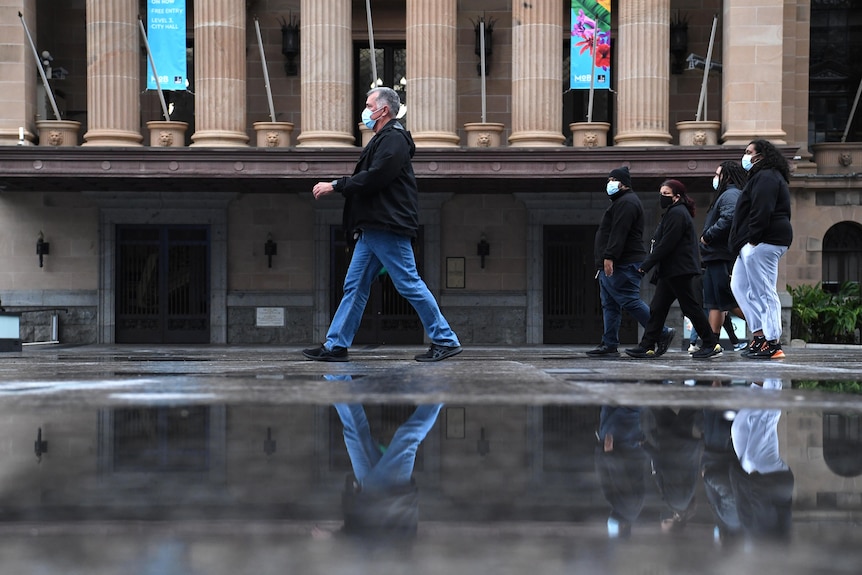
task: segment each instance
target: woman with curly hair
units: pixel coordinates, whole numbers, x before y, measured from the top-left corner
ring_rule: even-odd
[[[695,206],[683,183],[674,179],[664,181],[660,187],[661,207],[666,210],[652,237],[650,253],[637,270],[643,275],[655,267],[653,280],[656,286],[650,305],[649,319],[638,348],[626,349],[626,354],[634,358],[650,359],[660,356],[664,349],[655,349],[661,338],[662,328],[674,301],[678,300],[682,312],[691,319],[694,327],[703,340],[703,348],[693,353],[692,358],[705,359],[721,355],[723,350],[718,341],[718,336],[712,331],[703,308],[702,291],[696,281],[701,272],[697,238],[693,221]]]
[[[770,141],[759,139],[749,143],[742,159],[742,165],[749,173],[749,178],[737,202],[729,239],[732,252],[737,255],[732,272],[731,283],[732,292],[744,314],[753,338],[747,349],[742,352],[746,357],[757,359],[783,359],[785,355],[781,347],[780,338],[782,333],[781,308],[777,287],[779,259],[785,254],[792,242],[791,209],[788,162]]]

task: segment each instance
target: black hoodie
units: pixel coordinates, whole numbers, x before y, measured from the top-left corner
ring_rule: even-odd
[[[737,202],[729,239],[729,244],[733,255],[737,254],[746,243],[756,245],[760,243],[790,247],[793,236],[791,221],[791,205],[789,187],[780,172],[772,168],[764,168],[751,175]]]

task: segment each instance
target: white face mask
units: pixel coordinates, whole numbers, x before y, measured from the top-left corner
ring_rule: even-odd
[[[741,164],[742,163],[743,170],[749,171],[753,165],[752,161],[753,155],[749,154],[745,154],[742,158]]]
[[[616,181],[609,181],[606,186],[606,190],[608,195],[612,195],[618,192],[619,188],[620,182]]]
[[[716,190],[717,191],[719,187],[719,178],[716,174],[716,176],[714,176],[712,183],[714,190]]]

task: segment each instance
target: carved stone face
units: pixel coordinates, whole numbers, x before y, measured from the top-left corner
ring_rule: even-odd
[[[279,133],[275,131],[268,131],[266,134],[266,147],[278,147],[279,143]]]
[[[48,141],[49,145],[54,146],[62,146],[64,139],[63,132],[56,130],[50,130],[48,136]]]
[[[491,136],[488,132],[483,132],[478,134],[477,139],[477,147],[484,147],[486,148],[491,146]]]
[[[846,167],[851,165],[853,161],[852,156],[850,152],[842,152],[839,159],[839,163],[843,166]]]
[[[583,137],[583,147],[591,148],[598,147],[598,134],[594,132],[584,132]]]
[[[159,146],[164,147],[171,147],[173,143],[173,134],[169,131],[161,131],[159,134]]]
[[[705,131],[699,130],[694,133],[692,140],[692,144],[698,146],[703,146],[707,144],[707,135]]]

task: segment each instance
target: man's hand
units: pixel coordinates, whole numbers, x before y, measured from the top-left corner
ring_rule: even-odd
[[[335,190],[331,182],[319,182],[314,185],[312,192],[315,199],[318,199],[323,196],[330,194]]]
[[[604,259],[604,272],[607,278],[608,277],[613,276],[614,270],[613,260],[608,259]]]

